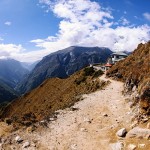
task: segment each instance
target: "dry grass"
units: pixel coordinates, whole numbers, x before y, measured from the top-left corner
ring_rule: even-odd
[[[78,72],[66,79],[62,79],[56,78],[48,79],[44,82],[37,88],[14,101],[8,106],[5,108],[4,113],[0,116],[3,118],[11,118],[15,121],[20,122],[30,121],[33,122],[37,120],[41,120],[45,117],[52,115],[55,111],[59,109],[63,109],[72,105],[76,102],[79,101],[82,94],[90,93],[102,88],[104,85],[105,87],[105,82],[100,82],[99,79],[95,78],[95,76],[96,72],[91,68],[87,68],[89,69],[84,69]]]
[[[13,126],[9,126],[4,123],[5,122],[0,122],[0,137],[5,136],[10,134],[13,128],[11,127]]]
[[[150,109],[149,111],[150,105],[150,42],[149,42],[145,44],[139,44],[139,45],[135,51],[129,56],[126,59],[119,62],[115,65],[107,72],[107,76],[112,77],[114,77],[125,82],[128,82],[129,84],[129,90],[131,91],[134,85],[135,86],[137,87],[141,102],[142,105],[143,102],[144,104],[143,106],[141,105],[141,108],[144,106],[146,106],[147,107],[143,109],[146,109],[147,113],[150,113]],[[117,78],[118,74],[120,78]]]

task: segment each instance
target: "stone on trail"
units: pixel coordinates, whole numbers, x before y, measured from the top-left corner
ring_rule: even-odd
[[[81,128],[80,131],[83,132],[87,132],[87,129],[83,128]]]
[[[108,117],[108,114],[104,113],[103,115],[104,117]]]
[[[115,134],[120,137],[124,137],[127,132],[128,131],[124,128],[121,129]]]
[[[73,144],[72,146],[71,144],[71,150],[77,150],[77,144]]]
[[[28,141],[24,143],[22,147],[22,148],[26,148],[30,146],[30,143]]]
[[[91,119],[85,117],[84,119],[84,123],[85,122],[91,123],[92,122]]]
[[[55,118],[51,117],[50,119],[49,117],[49,121],[55,121]]]
[[[123,150],[124,146],[125,145],[121,142],[117,142],[117,143],[110,144],[110,150]]]
[[[150,129],[145,129],[147,128],[143,129],[145,128],[136,127],[132,129],[127,133],[126,137],[129,138],[134,138],[134,137],[147,139],[150,138]]]
[[[19,143],[20,143],[24,140],[19,136],[16,136],[15,141]]]
[[[136,149],[136,145],[133,144],[129,144],[128,146],[128,150],[135,150]]]

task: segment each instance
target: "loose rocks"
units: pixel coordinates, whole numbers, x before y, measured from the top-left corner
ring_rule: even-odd
[[[127,132],[128,131],[124,128],[121,129],[115,134],[120,137],[124,137]]]

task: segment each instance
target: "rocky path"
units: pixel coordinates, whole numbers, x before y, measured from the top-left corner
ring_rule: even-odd
[[[75,111],[70,111],[70,109],[59,111],[58,119],[55,121],[49,124],[49,128],[44,132],[43,132],[38,136],[41,136],[41,142],[43,146],[50,150],[104,150],[110,149],[110,143],[114,143],[118,140],[115,135],[116,131],[121,128],[124,127],[129,130],[131,124],[130,120],[129,106],[125,102],[125,98],[122,94],[123,87],[123,83],[108,79],[112,82],[104,89],[88,95],[84,95],[84,100],[77,103],[73,107],[78,109]],[[100,78],[103,80],[108,80],[103,76]]]
[[[147,123],[149,129],[144,129],[140,127],[133,128],[133,125],[131,121],[133,116],[133,113],[125,99],[127,98],[122,95],[123,87],[123,83],[109,79],[107,79],[103,75],[99,80],[109,80],[110,84],[102,90],[87,95],[83,95],[83,100],[75,104],[72,108],[68,108],[64,110],[57,111],[57,119],[49,118],[50,122],[41,121],[37,127],[39,127],[33,132],[29,132],[32,131],[30,127],[26,129],[17,131],[12,133],[5,140],[4,144],[0,144],[0,149],[7,150],[56,150],[136,150],[150,150],[150,139],[149,141],[150,133],[150,123]],[[46,122],[46,127],[41,127],[42,123],[44,126]],[[128,133],[125,137],[124,131]],[[4,131],[2,128],[0,132]],[[116,133],[119,135],[117,137]]]

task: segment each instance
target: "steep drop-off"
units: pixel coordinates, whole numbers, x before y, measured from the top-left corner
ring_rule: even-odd
[[[9,105],[6,107],[1,117],[4,118],[9,117],[14,119],[18,121],[21,120],[21,122],[27,120],[40,120],[47,116],[52,115],[56,110],[61,109],[68,107],[72,105],[77,101],[79,101],[80,98],[82,94],[87,93],[93,92],[101,88],[105,85],[105,82],[100,82],[98,81],[100,80],[95,78],[102,74],[102,72],[100,71],[94,71],[93,67],[90,68],[86,68],[72,75],[68,78],[66,79],[62,79],[56,78],[48,79],[42,83],[39,87],[26,94],[20,98],[14,101]]]
[[[12,59],[0,59],[0,81],[4,83],[8,86],[12,88],[16,88],[14,87],[23,79],[25,75],[29,73],[29,71],[23,67],[22,66],[20,62],[16,60]]]
[[[8,102],[16,98],[17,98],[18,95],[17,94],[14,90],[6,85],[0,81],[0,104],[6,102]]]

